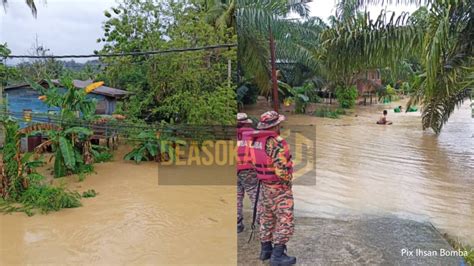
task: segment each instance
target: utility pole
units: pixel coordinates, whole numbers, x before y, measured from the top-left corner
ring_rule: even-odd
[[[278,112],[279,106],[278,88],[278,84],[276,66],[275,44],[271,28],[269,28],[269,32],[270,36],[269,40],[270,44],[271,62],[271,77],[272,87],[273,101],[274,111]]]
[[[228,74],[227,72],[228,76],[228,83],[229,87],[231,86],[232,82],[232,61],[229,57],[228,62]]]

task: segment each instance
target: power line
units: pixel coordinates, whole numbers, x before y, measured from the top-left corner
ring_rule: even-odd
[[[165,50],[161,50],[138,52],[115,53],[105,54],[81,55],[43,55],[39,56],[29,55],[11,55],[5,56],[8,58],[30,58],[35,59],[58,58],[83,58],[106,57],[112,57],[131,56],[150,55],[161,54],[174,53],[194,51],[205,50],[209,50],[221,48],[230,48],[237,47],[237,44],[218,44],[220,45],[203,46],[199,47],[183,48],[177,48]]]

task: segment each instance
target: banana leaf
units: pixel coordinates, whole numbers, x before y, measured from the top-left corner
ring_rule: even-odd
[[[70,169],[74,169],[76,162],[74,151],[74,149],[71,143],[64,137],[59,137],[59,145],[61,152],[63,160],[65,166]]]

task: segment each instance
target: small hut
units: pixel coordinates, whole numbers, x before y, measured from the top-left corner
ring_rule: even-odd
[[[364,106],[367,102],[367,98],[370,98],[370,104],[372,104],[372,96],[375,96],[377,91],[382,87],[381,72],[377,69],[363,71],[357,74],[354,78],[357,89],[360,96],[364,98],[363,102]]]
[[[33,113],[37,113],[50,114],[51,112],[55,113],[59,111],[59,108],[55,107],[51,107],[39,99],[40,93],[32,88],[29,84],[18,84],[20,85],[9,86],[5,88],[5,94],[8,100],[7,108],[9,113],[20,120],[25,119],[25,122],[20,122],[20,126],[23,127],[27,126],[27,121],[30,121]],[[107,115],[113,114],[115,110],[117,102],[129,94],[130,93],[126,91],[106,86],[102,86],[97,88],[92,92],[87,95],[87,97],[97,99],[96,114]],[[28,139],[28,144],[21,145],[29,148],[21,148],[29,151],[41,143],[41,137],[29,137]],[[114,137],[114,134],[110,134],[103,129],[98,130],[93,128],[94,132],[93,139],[105,138],[108,142],[111,135]],[[83,81],[81,80],[73,80],[74,87],[77,89],[83,89],[93,82],[92,80]],[[45,80],[40,80],[39,84],[47,89],[49,83]],[[53,80],[51,81],[56,87],[63,88],[59,80]],[[49,118],[40,118],[35,121],[49,122]],[[0,146],[3,146],[3,139],[0,139]],[[32,139],[35,143],[29,143]]]
[[[20,85],[9,86],[5,88],[5,93],[8,98],[8,109],[13,115],[21,113],[25,110],[30,110],[35,113],[47,113],[51,111],[57,111],[56,109],[50,107],[38,98],[41,94],[35,90],[28,84],[18,84]],[[97,99],[96,114],[112,114],[115,110],[117,101],[125,97],[129,92],[111,87],[101,86],[89,94],[88,97]],[[81,80],[73,80],[74,86],[78,89],[83,89],[94,81],[91,80],[83,81]],[[48,89],[48,84],[45,79],[37,83]],[[61,87],[59,80],[52,80],[52,83],[56,86]]]

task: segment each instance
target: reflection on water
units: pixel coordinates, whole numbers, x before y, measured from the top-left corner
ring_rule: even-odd
[[[59,212],[28,217],[24,214],[0,215],[0,265],[41,263],[98,264],[129,264],[192,263],[236,264],[236,236],[228,232],[235,232],[235,187],[227,186],[158,186],[158,163],[144,163],[137,165],[117,159],[118,161],[97,165],[96,170],[99,174],[88,176],[85,181],[80,183],[72,182],[70,188],[82,191],[92,188],[100,193],[97,197],[83,200],[84,207],[63,210]]]
[[[354,114],[337,119],[324,119],[302,115],[290,115],[285,126],[312,124],[316,124],[316,182],[317,186],[295,186],[295,207],[298,215],[345,219],[351,216],[370,215],[394,215],[404,218],[430,222],[439,229],[474,245],[474,121],[471,117],[471,109],[467,101],[459,110],[455,111],[439,136],[421,130],[421,119],[419,113],[389,113],[389,119],[395,123],[390,126],[375,125],[384,106],[359,107]],[[254,109],[249,112],[255,114],[263,111]],[[400,105],[395,102],[392,107]]]

